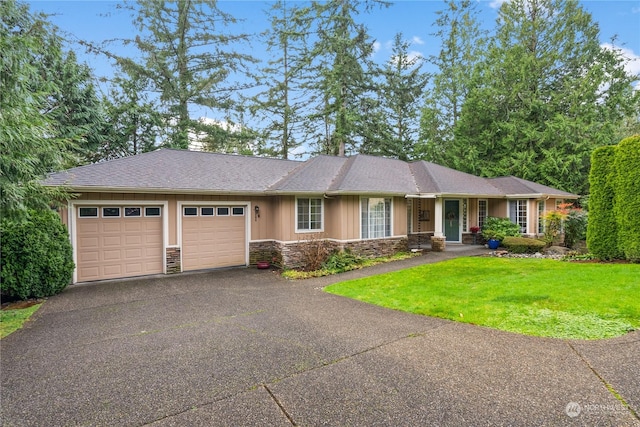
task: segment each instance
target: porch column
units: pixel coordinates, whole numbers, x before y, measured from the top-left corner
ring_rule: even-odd
[[[438,196],[435,200],[434,219],[434,237],[444,237],[443,230],[443,198]]]

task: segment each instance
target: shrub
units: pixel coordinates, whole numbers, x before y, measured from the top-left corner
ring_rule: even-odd
[[[505,237],[509,236],[520,237],[520,226],[512,222],[508,218],[488,217],[485,221],[482,230],[482,235],[486,240],[495,239],[502,241]]]
[[[327,260],[331,252],[331,244],[321,236],[317,234],[310,234],[307,240],[300,244],[299,249],[301,253],[302,269],[305,271],[314,271],[320,269]]]
[[[57,214],[49,209],[44,211],[29,211],[26,218],[21,221],[11,221],[3,218],[0,227],[0,236],[1,256],[0,260],[1,294],[22,299],[47,297],[59,293],[71,282],[74,268],[72,249],[66,228],[61,222]]]
[[[590,252],[600,259],[607,260],[622,258],[623,254],[618,248],[618,225],[614,211],[616,184],[615,160],[617,147],[613,146],[604,146],[595,149],[591,157],[591,168],[589,178],[590,187],[589,208],[589,220],[587,228],[587,245]]]
[[[342,251],[337,251],[330,255],[326,262],[323,264],[323,268],[337,273],[350,270],[355,266],[360,264],[362,262],[362,258],[354,254],[349,250]]]
[[[640,193],[639,189],[640,177],[640,135],[624,139],[618,144],[615,159],[615,169],[617,173],[614,210],[618,227],[618,250],[624,254],[625,258],[633,262],[640,262],[640,218],[638,214],[640,210]]]
[[[586,239],[586,232],[588,220],[587,214],[581,210],[571,210],[564,221],[564,235],[565,233],[564,242],[566,247],[570,248],[574,248],[577,243]]]
[[[502,243],[510,252],[515,253],[534,253],[539,252],[547,245],[543,241],[531,238],[506,236]]]
[[[553,210],[546,213],[544,216],[545,229],[544,238],[546,245],[551,246],[554,242],[559,233],[561,232],[564,215],[557,210]]]

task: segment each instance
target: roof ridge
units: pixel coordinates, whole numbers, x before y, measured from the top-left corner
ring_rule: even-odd
[[[331,181],[327,191],[334,191],[340,188],[340,187],[347,175],[352,166],[359,154],[354,155],[356,156],[343,157],[345,160],[343,164],[338,172]]]

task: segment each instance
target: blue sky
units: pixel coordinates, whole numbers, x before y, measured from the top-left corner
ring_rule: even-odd
[[[376,41],[377,49],[375,59],[382,63],[390,58],[390,43],[397,32],[402,32],[406,40],[412,40],[411,51],[416,55],[428,56],[439,52],[439,41],[431,34],[436,30],[432,25],[435,19],[435,12],[444,8],[444,2],[437,0],[407,0],[395,2],[388,8],[361,14],[357,19],[368,27],[370,36]],[[49,19],[65,32],[76,38],[96,42],[117,38],[134,38],[135,32],[128,13],[115,8],[118,2],[99,0],[79,0],[71,1],[49,0],[28,1],[32,11],[40,11],[53,15]],[[592,14],[593,18],[600,26],[602,44],[609,44],[612,37],[617,36],[616,44],[630,60],[628,70],[640,76],[640,0],[594,1],[581,1],[582,6]],[[265,1],[233,0],[221,0],[219,4],[221,9],[242,20],[238,25],[238,32],[257,33],[270,27],[264,13],[271,3]],[[479,1],[480,17],[484,27],[491,31],[494,27],[499,6],[505,0]],[[76,46],[79,57],[93,68],[97,76],[109,76],[114,72],[106,59],[86,54],[83,49]],[[255,42],[252,53],[257,57],[264,56],[264,49]]]

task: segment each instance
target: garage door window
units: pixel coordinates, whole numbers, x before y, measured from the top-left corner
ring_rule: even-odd
[[[202,207],[201,210],[201,216],[214,216],[214,208],[212,207]]]
[[[81,207],[79,208],[79,212],[78,214],[80,218],[97,218],[98,216],[98,208],[96,207]]]
[[[103,207],[102,210],[102,217],[105,218],[111,218],[120,217],[120,207]]]
[[[139,207],[125,207],[125,217],[140,217],[141,215],[141,208]]]
[[[198,209],[195,207],[185,207],[184,210],[184,216],[197,216],[198,214]]]
[[[161,211],[160,207],[146,207],[145,210],[145,216],[148,217],[159,217],[161,212]]]
[[[244,207],[233,207],[232,210],[232,215],[235,216],[244,216]]]
[[[218,207],[217,210],[217,215],[220,216],[229,216],[230,212],[229,213],[230,209],[227,207]]]

